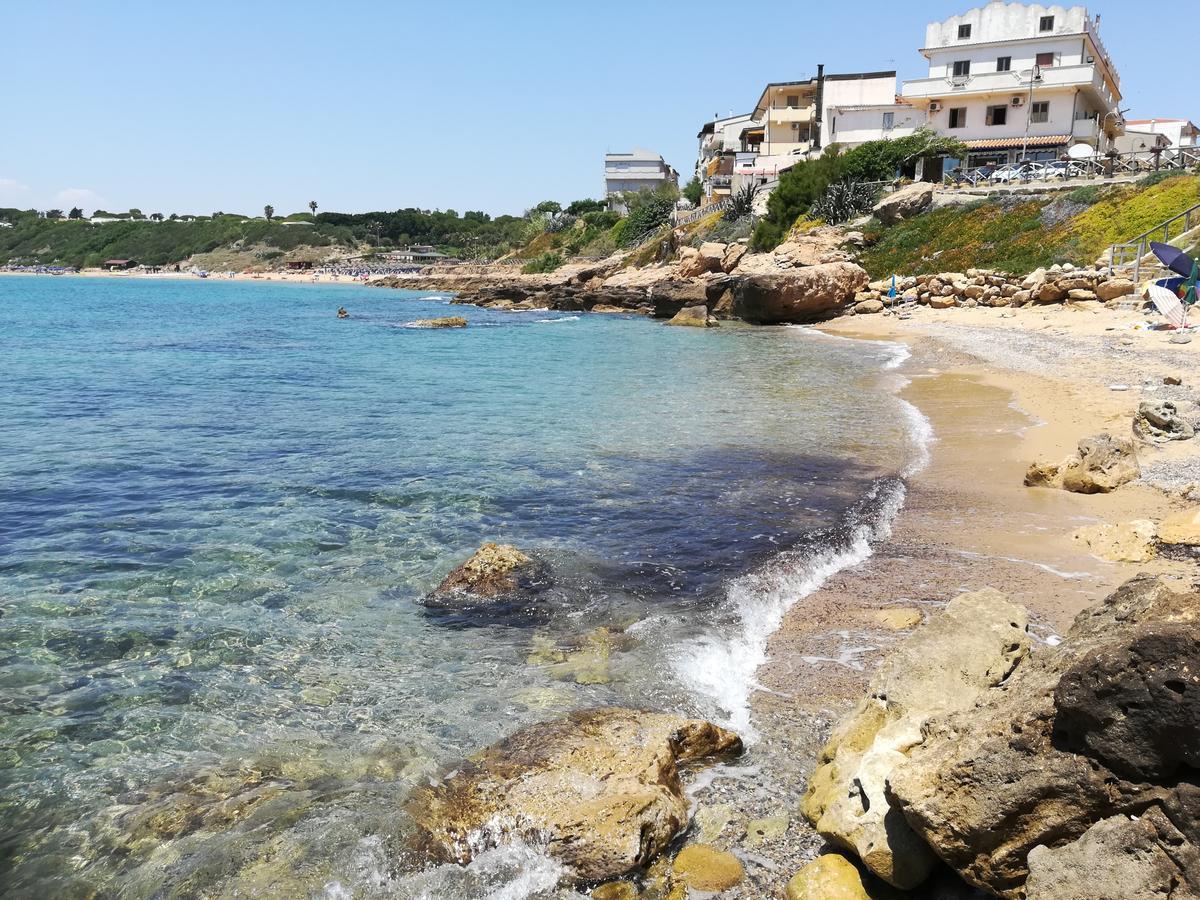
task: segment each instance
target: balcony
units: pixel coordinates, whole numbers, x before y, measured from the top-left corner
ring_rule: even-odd
[[[1095,143],[1099,135],[1098,119],[1094,118],[1080,118],[1073,121],[1071,133],[1073,137],[1081,141],[1091,143]]]
[[[813,105],[798,107],[781,106],[771,106],[767,111],[767,119],[771,124],[794,123],[808,123],[813,121],[815,109]]]
[[[1018,93],[1029,90],[1028,73],[1023,77],[1019,71],[981,73],[964,76],[949,76],[909,80],[903,83],[902,94],[905,100],[949,99],[959,95],[976,95],[1006,93]],[[1099,67],[1093,64],[1045,67],[1040,70],[1042,79],[1034,87],[1034,91],[1050,88],[1080,87],[1089,88],[1108,105],[1116,103]]]

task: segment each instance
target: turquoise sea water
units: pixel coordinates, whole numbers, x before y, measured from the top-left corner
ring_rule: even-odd
[[[448,307],[444,298],[366,287],[108,279],[0,278],[0,348],[6,397],[0,460],[0,884],[8,897],[180,895],[483,896],[483,882],[523,875],[534,895],[555,877],[518,857],[462,875],[411,874],[397,811],[409,786],[517,727],[582,706],[619,703],[698,713],[754,734],[747,703],[766,638],[785,609],[832,571],[859,558],[903,497],[898,475],[920,455],[911,412],[886,389],[880,374],[899,359],[893,346],[836,340],[793,328],[673,329],[639,318]],[[550,562],[556,586],[532,613],[486,622],[438,618],[415,602],[486,539],[532,549]],[[404,328],[415,318],[465,314],[467,330]]]

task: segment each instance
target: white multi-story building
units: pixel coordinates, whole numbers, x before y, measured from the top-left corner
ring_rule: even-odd
[[[746,113],[715,119],[704,124],[697,136],[699,145],[695,174],[701,180],[704,196],[709,203],[730,194],[736,154],[742,149],[742,132],[753,123],[752,114]]]
[[[1169,118],[1158,118],[1156,119],[1146,119],[1126,120],[1126,126],[1132,131],[1145,132],[1162,135],[1168,138],[1171,147],[1192,147],[1200,145],[1200,131],[1194,123],[1187,119]]]
[[[930,125],[940,133],[961,139],[970,149],[967,165],[1060,158],[1073,144],[1087,144],[1096,152],[1106,151],[1124,128],[1118,106],[1121,99],[1119,76],[1098,34],[1099,17],[1090,18],[1085,7],[994,2],[927,26],[922,54],[929,60],[928,76],[903,83],[902,100],[926,111]]]
[[[620,206],[620,195],[626,192],[634,192],[642,190],[653,190],[665,183],[678,184],[677,172],[667,164],[661,155],[641,148],[635,148],[631,153],[607,153],[604,158],[605,197],[611,206]]]

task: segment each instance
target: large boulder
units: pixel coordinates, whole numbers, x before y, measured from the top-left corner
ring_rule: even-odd
[[[924,882],[937,860],[929,847],[907,824],[901,811],[886,799],[885,786],[892,773],[923,740],[923,728],[931,718],[969,707],[983,694],[1003,682],[1028,651],[1027,615],[996,590],[987,589],[955,598],[923,628],[912,633],[885,659],[871,682],[868,696],[833,731],[811,780],[801,808],[821,836],[833,844],[854,852],[872,872],[898,888],[910,889]]]
[[[574,712],[566,718],[525,728],[462,762],[442,781],[414,792],[406,806],[417,829],[417,847],[437,861],[466,863],[476,854],[515,837],[542,845],[581,881],[614,879],[648,863],[688,824],[688,806],[678,767],[741,752],[742,746],[737,735],[703,721],[630,709],[610,708]]]
[[[838,262],[811,266],[765,275],[748,276],[739,282],[734,293],[733,311],[736,316],[753,323],[762,324],[807,323],[829,318],[839,313],[868,280],[866,272],[859,266],[848,262]]]
[[[539,592],[549,585],[549,578],[544,565],[513,546],[486,542],[471,557],[448,574],[438,587],[428,594],[422,601],[425,606],[437,609],[464,609],[504,605],[527,598]]]
[[[1098,284],[1095,290],[1097,297],[1103,301],[1114,300],[1136,293],[1136,286],[1132,281],[1122,278],[1114,278]]]
[[[1158,539],[1159,543],[1169,548],[1181,547],[1188,548],[1200,545],[1200,508],[1192,508],[1169,514],[1158,524]]]
[[[726,245],[714,242],[705,242],[698,249],[686,248],[680,251],[679,276],[686,278],[693,278],[708,273],[722,271],[722,264],[726,251]]]
[[[1079,441],[1077,456],[1069,459],[1061,468],[1061,482],[1063,489],[1074,492],[1088,494],[1109,492],[1139,476],[1140,471],[1131,440],[1100,434]]]
[[[836,854],[827,854],[818,857],[807,864],[787,883],[785,894],[787,900],[872,900],[863,883],[862,876],[856,866],[843,856]]]
[[[1191,759],[1186,749],[1169,750],[1166,734],[1182,724],[1179,743],[1195,742],[1193,694],[1200,693],[1193,648],[1175,669],[1167,658],[1180,647],[1178,629],[1186,630],[1194,644],[1200,633],[1200,593],[1177,593],[1164,581],[1139,577],[1077,617],[1060,648],[1042,648],[1020,665],[1001,689],[984,694],[975,706],[927,723],[922,742],[888,778],[887,800],[902,809],[907,824],[967,881],[996,896],[1022,898],[1032,850],[1042,845],[1054,850],[1080,839],[1094,824],[1117,815],[1136,815],[1156,804],[1188,838],[1186,846],[1163,846],[1164,853],[1178,861],[1196,851],[1195,816],[1197,788],[1178,772],[1162,780],[1129,779],[1109,765],[1119,765],[1123,771],[1167,771]],[[1152,718],[1156,710],[1164,725],[1143,736],[1134,732]],[[1116,670],[1144,653],[1148,656],[1127,675]],[[1080,869],[1073,877],[1084,885],[1093,872]],[[1146,704],[1146,709],[1119,710],[1121,703]]]
[[[728,245],[725,253],[721,261],[721,270],[726,273],[732,273],[737,267],[749,249],[745,244],[737,243],[733,243]]]
[[[919,214],[933,204],[934,184],[927,182],[918,182],[899,189],[885,197],[873,207],[872,213],[885,225],[891,225]]]
[[[700,304],[707,304],[707,286],[705,282],[697,279],[687,280],[668,279],[654,284],[650,289],[650,300],[654,308],[654,316],[660,318],[671,318],[685,307]]]

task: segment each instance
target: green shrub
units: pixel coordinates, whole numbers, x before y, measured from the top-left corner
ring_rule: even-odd
[[[1067,195],[1067,199],[1072,202],[1082,204],[1091,205],[1098,201],[1100,197],[1100,187],[1096,185],[1087,185],[1075,189]]]
[[[539,274],[552,272],[563,264],[563,259],[562,255],[556,252],[546,252],[535,258],[523,266],[521,270],[523,274]]]

